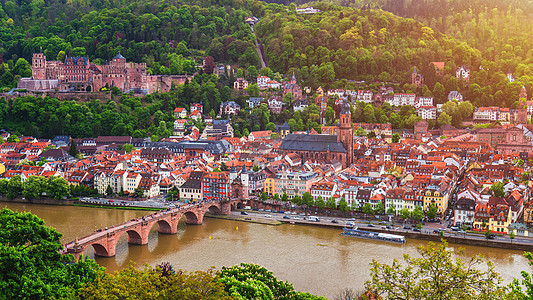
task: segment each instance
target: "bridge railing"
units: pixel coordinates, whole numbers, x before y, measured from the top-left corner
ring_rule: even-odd
[[[126,221],[119,224],[114,225],[110,227],[105,227],[108,229],[102,229],[102,231],[97,232],[93,232],[83,237],[77,239],[78,241],[89,238],[92,236],[95,236],[94,238],[88,240],[81,243],[73,241],[63,245],[65,248],[70,249],[75,248],[76,245],[81,248],[85,248],[85,245],[94,243],[95,241],[99,240],[104,236],[98,236],[97,238],[95,235],[105,231],[108,234],[114,232],[118,230],[124,230],[133,228],[139,225],[139,223],[146,222],[146,218],[149,217],[151,221],[155,219],[156,221],[164,218],[169,214],[176,213],[180,212],[184,210],[189,210],[198,207],[206,205],[207,204],[203,202],[199,202],[201,203],[196,204],[191,207],[186,208],[182,207],[175,208],[168,211],[160,211],[138,218],[134,218],[137,220],[133,223],[129,224],[133,220]],[[213,202],[208,202],[207,205],[209,205]]]

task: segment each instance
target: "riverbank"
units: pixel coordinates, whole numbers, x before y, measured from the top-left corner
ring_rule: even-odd
[[[360,229],[377,232],[396,234],[405,236],[406,238],[439,242],[444,239],[451,243],[474,246],[523,251],[530,251],[533,247],[533,240],[527,242],[500,240],[494,240],[486,239],[480,235],[470,235],[451,234],[447,233],[445,237],[438,234],[431,233],[392,229],[386,229],[378,227],[368,227],[359,225]],[[285,224],[289,224],[338,229],[340,232],[345,225],[339,223],[317,222],[301,219],[292,219],[260,218],[253,215],[214,215],[210,214],[206,217],[221,219],[275,226]],[[149,211],[158,211],[162,209],[140,206],[99,205],[84,203],[78,200],[56,200],[52,198],[45,198],[29,200],[24,198],[8,199],[1,197],[0,201],[4,202],[34,204],[72,206],[118,210]]]
[[[378,227],[371,227],[358,225],[359,229],[373,232],[394,234],[403,236],[410,239],[415,239],[429,241],[439,242],[444,239],[451,243],[456,244],[503,249],[523,251],[530,251],[533,247],[533,239],[530,244],[516,241],[495,240],[487,239],[482,235],[471,236],[467,235],[463,235],[456,233],[449,233],[445,236],[439,235],[441,234],[410,231],[399,229],[386,229]],[[327,228],[333,228],[342,231],[345,225],[338,223],[319,222],[301,219],[284,219],[280,220],[272,219],[265,219],[249,215],[243,216],[234,214],[225,216],[209,216],[212,217],[237,221],[273,225],[289,224]]]

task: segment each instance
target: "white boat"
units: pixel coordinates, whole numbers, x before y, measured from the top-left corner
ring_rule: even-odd
[[[343,231],[342,235],[346,235],[349,236],[366,238],[393,242],[400,243],[405,243],[406,241],[404,236],[385,233],[381,233],[368,231],[360,230],[356,227],[352,229],[348,228],[344,228]]]

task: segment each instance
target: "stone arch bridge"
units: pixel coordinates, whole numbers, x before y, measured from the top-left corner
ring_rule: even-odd
[[[109,257],[115,256],[115,248],[120,237],[126,233],[128,236],[128,243],[133,244],[144,245],[148,243],[148,236],[153,226],[157,224],[159,233],[168,234],[177,234],[178,221],[184,216],[186,224],[202,224],[205,213],[229,215],[232,209],[240,208],[242,205],[242,200],[225,200],[223,201],[204,202],[197,204],[192,204],[179,207],[158,212],[139,218],[134,219],[93,233],[66,244],[61,252],[63,254],[69,253],[74,255],[75,259],[78,260],[80,256],[89,246],[93,246],[96,256]]]

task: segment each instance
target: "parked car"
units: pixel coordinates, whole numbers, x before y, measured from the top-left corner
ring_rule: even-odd
[[[269,214],[266,214],[265,216],[266,218],[270,218],[273,216]]]
[[[356,219],[355,218],[352,218],[348,219],[348,221],[356,221]]]
[[[241,211],[241,215],[247,215],[249,214],[245,211]]]
[[[488,235],[487,234],[486,239],[495,239],[496,235],[495,237],[495,234],[492,233]]]
[[[413,231],[417,232],[421,232],[422,231],[418,228],[413,228]]]
[[[284,217],[283,215],[283,219],[290,219],[290,217],[285,215]]]
[[[370,224],[367,225],[367,227],[375,227],[375,225],[370,223]]]
[[[456,226],[451,226],[453,227],[449,227],[454,231],[460,231],[461,229],[460,228]]]
[[[339,222],[336,220],[332,220],[331,223],[333,223],[337,224]]]
[[[411,229],[410,228],[409,226],[404,226],[403,228],[407,230]]]
[[[253,220],[249,217],[246,217],[245,220]]]

